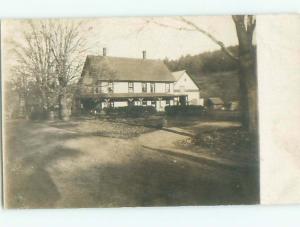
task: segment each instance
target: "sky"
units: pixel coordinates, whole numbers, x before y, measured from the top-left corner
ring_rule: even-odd
[[[103,17],[105,18],[73,19],[83,21],[83,25],[80,34],[86,38],[88,49],[85,54],[102,55],[102,51],[103,47],[107,48],[107,55],[110,56],[124,57],[141,58],[143,49],[147,51],[147,58],[152,59],[165,59],[163,58],[176,59],[185,55],[195,55],[203,52],[221,49],[207,37],[199,32],[182,30],[176,29],[182,27],[187,28],[187,26],[176,17]],[[184,17],[195,23],[196,25],[212,34],[227,46],[238,44],[234,24],[230,16],[200,16],[198,17]],[[15,47],[9,42],[13,40],[22,43],[23,38],[22,34],[24,30],[28,29],[24,24],[22,20],[2,20],[1,28],[2,30],[2,61],[4,68],[4,73],[9,75],[10,67],[15,64],[15,60],[10,50]],[[63,23],[66,20],[60,19]]]

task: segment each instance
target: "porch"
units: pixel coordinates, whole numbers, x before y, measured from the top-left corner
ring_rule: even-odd
[[[155,107],[156,111],[160,112],[164,111],[166,106],[179,105],[188,105],[188,95],[178,95],[162,93],[123,93],[125,94],[119,93],[114,93],[110,94],[106,94],[97,94],[80,96],[76,98],[75,104],[77,112],[81,113],[86,112],[95,111],[99,112],[104,108],[116,107],[131,106],[151,106]]]

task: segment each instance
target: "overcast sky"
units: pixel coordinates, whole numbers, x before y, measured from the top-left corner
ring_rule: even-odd
[[[102,54],[102,48],[106,47],[108,56],[141,58],[143,49],[147,51],[147,58],[154,59],[162,59],[167,58],[172,59],[176,59],[183,55],[193,55],[208,51],[219,49],[220,48],[208,38],[199,32],[178,30],[170,27],[186,27],[183,23],[178,21],[175,17],[155,17],[153,18],[130,17],[108,18],[83,19],[85,25],[82,29],[82,33],[86,38],[89,49],[85,54]],[[200,27],[206,30],[215,36],[227,46],[237,44],[237,39],[234,25],[230,16],[203,16],[199,17],[185,17],[192,21]],[[8,73],[10,66],[15,62],[13,57],[8,50],[14,47],[8,41],[13,39],[22,43],[22,33],[23,29],[27,29],[20,20],[2,20],[2,47],[4,72]],[[169,26],[169,27],[163,27],[152,22],[147,24],[148,20]]]

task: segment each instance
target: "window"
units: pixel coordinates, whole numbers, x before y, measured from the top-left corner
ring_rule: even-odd
[[[97,81],[96,85],[94,89],[94,93],[97,94],[101,93],[102,92],[101,85],[101,81]]]
[[[151,101],[151,105],[154,106],[156,106],[156,101]]]
[[[145,106],[147,106],[147,101],[142,101],[142,105]]]
[[[147,83],[142,83],[142,92],[146,93],[147,91]]]
[[[151,93],[155,93],[155,83],[150,83],[150,91]]]
[[[97,92],[97,93],[101,93],[102,91],[102,82],[101,81],[97,81],[97,90],[96,88]]]
[[[108,103],[108,107],[111,108],[115,107],[114,106],[114,102],[113,101],[109,101]]]
[[[170,100],[166,100],[166,105],[170,105]]]
[[[170,93],[170,83],[166,83],[165,85],[165,89],[166,93]]]
[[[128,82],[128,91],[129,93],[133,93],[134,91],[134,83],[132,82]]]
[[[108,93],[113,93],[113,82],[108,82]]]

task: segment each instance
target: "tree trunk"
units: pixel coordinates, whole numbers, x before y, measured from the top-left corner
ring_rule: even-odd
[[[257,96],[257,86],[256,63],[256,52],[252,42],[253,37],[253,33],[255,26],[255,20],[253,20],[253,16],[248,16],[246,19],[245,16],[233,16],[233,18],[236,28],[237,35],[239,43],[239,57],[238,59],[239,65],[240,99],[242,115],[242,121],[243,125],[251,134],[256,135],[258,127],[258,119]],[[245,24],[245,18],[247,22]]]
[[[256,134],[258,126],[258,120],[257,97],[257,83],[255,55],[254,57],[251,50],[248,52],[242,52],[239,57],[240,73],[239,77],[240,87],[240,92],[242,116],[242,122],[245,128],[252,134]]]
[[[69,120],[69,115],[67,107],[67,101],[66,92],[66,88],[62,88],[60,92],[59,99],[59,117],[60,119],[65,121]]]

